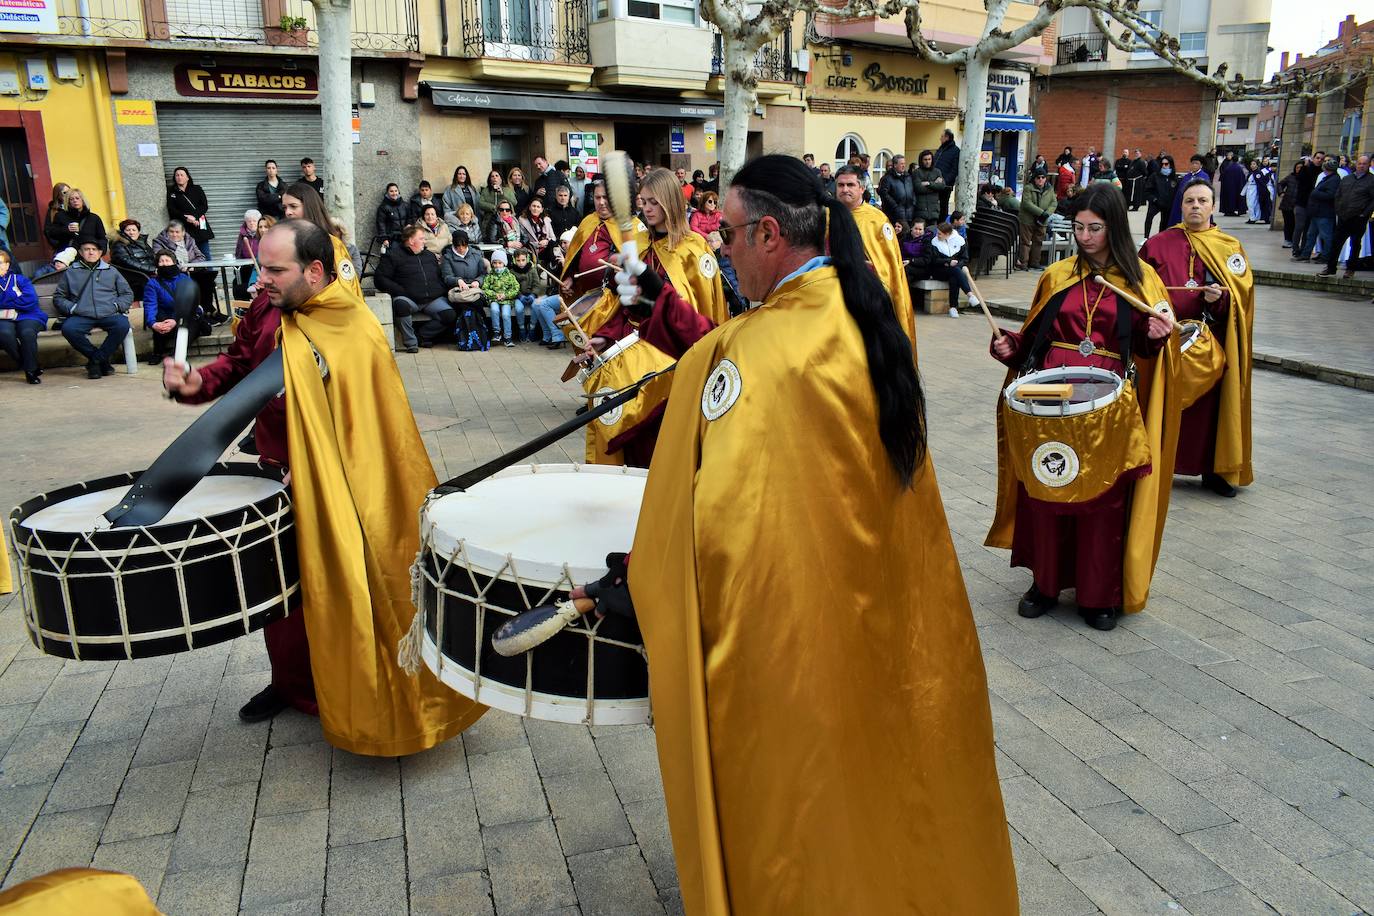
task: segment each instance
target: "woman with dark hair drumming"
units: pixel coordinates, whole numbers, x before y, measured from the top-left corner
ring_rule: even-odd
[[[1201,475],[1203,486],[1222,497],[1235,497],[1237,488],[1253,483],[1251,432],[1251,382],[1254,282],[1247,256],[1239,240],[1222,232],[1212,222],[1215,192],[1209,182],[1196,179],[1183,188],[1183,222],[1148,239],[1140,250],[1140,258],[1153,267],[1168,287],[1175,314],[1182,319],[1204,320],[1225,356],[1225,369],[1219,381],[1183,411],[1174,474],[1189,476]]]
[[[1078,197],[1079,209],[1073,221],[1079,256],[1051,264],[1039,281],[1027,320],[1019,331],[993,338],[991,354],[1009,367],[1004,385],[1025,372],[1058,367],[1093,367],[1107,370],[1126,380],[1119,399],[1128,405],[1138,400],[1140,416],[1116,414],[1127,426],[1096,429],[1065,443],[1054,442],[1059,453],[1073,455],[1069,472],[1049,479],[1037,468],[1043,445],[1025,462],[1012,458],[1025,450],[1009,428],[1003,399],[998,400],[998,488],[996,514],[986,545],[1012,549],[1011,565],[1031,569],[1034,580],[1017,607],[1021,617],[1036,618],[1057,605],[1060,591],[1075,587],[1079,613],[1092,628],[1112,630],[1120,613],[1144,608],[1168,508],[1180,411],[1177,393],[1178,342],[1171,316],[1146,318],[1113,290],[1113,286],[1158,309],[1169,305],[1168,293],[1152,267],[1137,258],[1122,192],[1109,184],[1093,184]],[[1057,428],[1046,436],[1068,437],[1073,431]],[[1089,488],[1093,482],[1107,487],[1095,496]],[[1079,476],[1079,467],[1094,469]]]
[[[681,358],[643,499],[632,557],[596,588],[603,611],[636,613],[648,650],[659,757],[685,912],[694,914],[889,913],[1017,913],[1016,881],[995,765],[986,681],[977,636],[925,440],[924,404],[909,337],[867,258],[854,218],[800,159],[769,154],[738,171],[725,201],[722,234],[745,296],[762,303],[712,331]]]

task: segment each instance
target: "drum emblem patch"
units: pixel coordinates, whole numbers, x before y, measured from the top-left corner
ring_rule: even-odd
[[[709,375],[703,390],[701,405],[703,414],[708,421],[714,421],[730,410],[740,395],[742,388],[742,379],[737,367],[730,359],[723,359]]]
[[[892,225],[889,223],[884,223],[882,229],[883,236],[888,240],[892,240],[894,237],[894,231]]]
[[[714,257],[709,252],[701,255],[699,262],[699,270],[703,277],[709,279],[715,276],[717,269],[717,265]]]
[[[1247,262],[1243,255],[1239,253],[1235,253],[1228,258],[1226,263],[1229,270],[1236,276],[1243,276],[1247,269]]]
[[[1047,441],[1037,447],[1031,457],[1031,469],[1036,479],[1047,487],[1058,488],[1072,483],[1078,476],[1080,467],[1078,455],[1069,445],[1058,441]]]
[[[347,282],[351,282],[355,279],[356,273],[354,266],[350,259],[344,258],[338,264],[337,270],[339,278]]]
[[[615,426],[621,419],[623,415],[624,405],[619,405],[597,418],[602,425],[609,427]],[[597,390],[596,394],[600,396],[609,396],[615,394],[615,389],[608,387],[604,387]]]

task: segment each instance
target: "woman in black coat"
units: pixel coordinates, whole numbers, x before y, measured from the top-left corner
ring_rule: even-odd
[[[1160,220],[1159,231],[1169,227],[1167,221],[1179,181],[1173,157],[1165,154],[1158,161],[1158,168],[1145,179],[1145,197],[1147,208],[1144,237],[1149,239],[1154,221],[1157,215]]]
[[[105,242],[106,232],[101,218],[90,210],[83,193],[78,189],[72,188],[68,191],[66,208],[55,212],[45,228],[45,234],[55,254],[69,248],[75,248],[79,239],[93,239]]]
[[[173,178],[167,189],[167,210],[170,218],[180,220],[185,224],[186,232],[195,242],[207,259],[212,259],[209,242],[215,236],[208,219],[208,201],[202,189],[194,183],[188,170],[184,166],[174,169]]]
[[[141,233],[141,225],[137,220],[130,218],[119,223],[119,237],[112,243],[110,251],[111,261],[128,282],[134,293],[135,300],[141,301],[148,278],[156,272],[156,260],[149,239]]]

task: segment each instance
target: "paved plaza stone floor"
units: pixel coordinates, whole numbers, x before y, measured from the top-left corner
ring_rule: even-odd
[[[917,332],[930,412],[930,445],[984,650],[1001,778],[1025,914],[1349,914],[1374,911],[1374,437],[1374,394],[1276,373],[1255,373],[1255,486],[1227,502],[1178,479],[1150,607],[1107,634],[1084,627],[1070,607],[1028,622],[1014,612],[1029,577],[981,542],[992,515],[995,475],[993,418],[1002,371],[987,355],[983,321],[922,315]],[[458,741],[401,761],[366,759],[330,749],[316,720],[293,713],[247,727],[235,711],[267,681],[263,641],[256,635],[189,654],[119,663],[66,662],[37,654],[23,631],[17,596],[0,598],[0,878],[6,886],[51,869],[86,864],[132,872],[169,914],[300,913],[649,914],[681,912],[651,728],[552,725],[492,711]],[[40,388],[0,375],[0,505],[7,507],[53,486],[145,466],[197,413],[160,399],[157,375],[147,370],[90,383],[80,369],[49,370]],[[398,357],[424,438],[441,479],[497,454],[560,422],[577,402],[557,378],[562,360],[536,347],[471,354],[439,349]],[[582,439],[573,436],[538,457],[548,462],[577,458]]]

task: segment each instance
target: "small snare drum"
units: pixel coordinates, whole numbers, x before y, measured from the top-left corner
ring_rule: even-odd
[[[520,611],[566,599],[571,589],[604,576],[606,554],[631,549],[647,472],[638,469],[584,465],[527,465],[507,469],[463,492],[429,497],[421,512],[421,551],[414,569],[415,599],[425,627],[420,653],[427,667],[449,687],[480,703],[523,716],[552,721],[597,724],[636,724],[650,721],[647,662],[636,623],[619,617],[588,614],[531,651],[507,658],[491,649],[492,633]]]
[[[1056,367],[1021,375],[1005,388],[1002,421],[1015,474],[1031,497],[1050,502],[1085,502],[1103,494],[1124,474],[1150,465],[1150,450],[1133,383],[1106,369],[1095,367]],[[1021,386],[1067,386],[1067,394],[1061,398],[1022,397],[1019,393]]]

